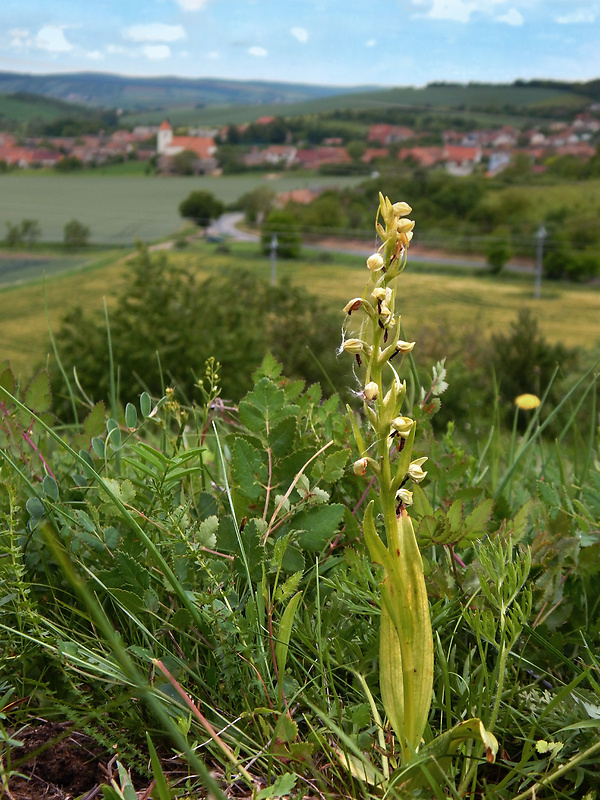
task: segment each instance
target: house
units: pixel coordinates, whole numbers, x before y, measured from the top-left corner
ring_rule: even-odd
[[[343,147],[317,147],[313,149],[298,150],[296,156],[296,163],[303,167],[308,169],[317,168],[326,164],[337,164],[350,163],[352,159]]]
[[[367,148],[360,160],[366,163],[371,163],[374,159],[381,158],[385,158],[389,157],[389,152],[387,148]]]
[[[460,145],[446,145],[443,150],[443,158],[447,173],[457,176],[465,176],[471,174],[475,165],[481,162],[482,154],[481,146],[471,147],[467,147]]]
[[[374,124],[370,126],[367,137],[368,143],[378,143],[384,145],[405,141],[414,137],[415,133],[412,129],[402,126],[397,126],[389,124]]]
[[[305,188],[303,189],[297,189],[286,192],[277,193],[276,201],[278,206],[283,207],[289,202],[301,204],[309,204],[320,195],[320,191]]]
[[[192,151],[202,160],[212,159],[216,151],[216,145],[212,137],[183,136],[174,136],[172,127],[167,121],[163,121],[158,130],[157,135],[157,151],[159,155],[173,156],[186,150]]]
[[[418,163],[420,167],[428,168],[434,166],[443,160],[444,148],[430,145],[430,147],[424,147],[402,148],[398,153],[399,160],[411,159]]]
[[[198,157],[198,171],[202,173],[214,172],[218,166],[214,156],[217,148],[213,137],[195,136],[174,136],[171,125],[165,120],[159,127],[157,134],[157,153],[161,158],[159,164],[166,166],[168,159],[185,151],[191,151]]]

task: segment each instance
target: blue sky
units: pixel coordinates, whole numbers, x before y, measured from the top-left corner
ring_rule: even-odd
[[[538,77],[569,80],[587,80],[600,76],[600,0],[326,0],[1,0],[0,70],[40,73],[89,70],[142,76],[159,75],[275,80],[342,85],[378,84],[392,86],[419,85],[432,81],[482,81],[501,82]]]

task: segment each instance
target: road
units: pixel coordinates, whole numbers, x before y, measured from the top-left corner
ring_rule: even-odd
[[[242,212],[229,212],[224,214],[209,227],[207,231],[208,236],[227,238],[241,242],[257,243],[260,238],[257,234],[238,228],[244,217]],[[417,246],[410,250],[410,260],[417,263],[423,263],[438,264],[476,269],[490,269],[483,258],[471,258],[464,256],[449,256],[435,252],[427,252]],[[345,247],[334,241],[328,240],[326,243],[303,245],[304,249],[334,252],[343,254],[362,255],[366,257],[372,254],[373,249],[365,244],[358,242],[347,242]],[[510,262],[503,268],[510,272],[533,273],[534,269],[531,264]]]

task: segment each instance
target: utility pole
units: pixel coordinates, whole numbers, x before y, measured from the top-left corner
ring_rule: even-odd
[[[270,260],[271,258],[271,285],[274,286],[276,285],[276,268],[277,254],[278,240],[276,234],[273,234],[271,241]]]
[[[537,242],[536,253],[535,282],[534,298],[539,299],[541,296],[541,285],[543,265],[543,255],[544,241],[547,235],[547,231],[542,223],[536,233],[536,238]]]

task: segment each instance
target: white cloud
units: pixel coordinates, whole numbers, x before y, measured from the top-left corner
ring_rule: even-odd
[[[91,51],[87,53],[87,57],[92,60],[99,61],[104,60],[104,54],[99,51],[95,50],[97,51]]]
[[[292,27],[290,31],[292,35],[298,42],[305,43],[308,41],[308,34],[307,30],[301,27]]]
[[[511,8],[506,14],[496,17],[496,21],[503,22],[513,26],[519,26],[523,25],[524,20],[522,15],[517,9]]]
[[[27,29],[14,29],[8,32],[11,37],[12,37],[10,43],[11,47],[19,48],[31,44],[31,41],[29,37],[30,33]]]
[[[264,57],[268,55],[268,51],[262,47],[257,46],[253,46],[248,49],[248,53],[253,56],[260,57]]]
[[[582,9],[563,16],[556,17],[556,21],[560,24],[570,24],[593,23],[596,17],[594,11]]]
[[[369,39],[365,44],[366,47],[374,47],[376,44],[376,40],[374,39]]]
[[[106,50],[108,54],[122,54],[126,52],[125,48],[121,46],[112,44],[108,44],[106,47]]]
[[[145,45],[141,50],[148,60],[163,60],[169,58],[171,54],[171,51],[168,45]]]
[[[465,23],[469,22],[471,14],[479,8],[477,2],[466,2],[463,0],[434,0],[433,5],[429,12],[428,17],[435,19],[446,19]]]
[[[185,31],[182,25],[169,25],[161,23],[151,23],[149,24],[137,24],[123,30],[122,32],[124,37],[137,42],[151,41],[149,42],[172,42],[186,37]]]
[[[208,0],[176,0],[177,4],[185,11],[197,11],[202,9],[206,4]]]
[[[65,38],[62,27],[49,25],[41,28],[35,39],[35,43],[38,48],[53,53],[68,52],[74,48]]]

